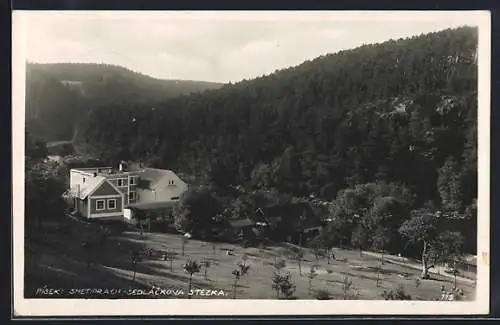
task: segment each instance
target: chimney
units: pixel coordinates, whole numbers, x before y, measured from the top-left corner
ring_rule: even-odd
[[[120,163],[119,166],[119,171],[122,172],[123,170],[123,163]]]

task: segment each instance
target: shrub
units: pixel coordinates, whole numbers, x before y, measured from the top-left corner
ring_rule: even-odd
[[[318,300],[331,300],[332,298],[331,294],[328,290],[324,289],[323,289],[316,291],[315,298]]]
[[[278,299],[295,299],[294,295],[296,287],[292,282],[291,278],[291,274],[289,272],[282,274],[275,272],[272,281],[272,287],[276,292]]]
[[[405,293],[403,285],[400,285],[395,291],[391,290],[390,292],[385,291],[380,295],[386,300],[412,300],[412,296],[406,293]]]

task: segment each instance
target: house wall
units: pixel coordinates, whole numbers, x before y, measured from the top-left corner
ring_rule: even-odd
[[[135,200],[129,201],[129,196],[131,191],[135,193],[136,187],[136,183],[137,185],[139,179],[138,176],[138,172],[125,172],[121,173],[114,174],[106,175],[107,179],[121,191],[125,195],[124,204],[125,206],[131,203],[137,202]],[[135,179],[134,185],[131,185],[131,178],[134,177]]]
[[[162,178],[158,184],[156,184],[155,189],[158,190],[165,191],[165,193],[171,192],[173,197],[174,196],[178,196],[187,190],[187,184],[181,179],[173,172],[168,170],[167,175],[167,176]],[[168,195],[170,194],[166,194],[164,195]]]
[[[174,185],[164,189],[156,189],[154,193],[152,190],[146,189],[137,189],[138,198],[137,202],[143,203],[158,202],[171,201],[176,200],[172,198],[180,197],[181,194],[184,193],[187,188],[185,189],[182,187]]]
[[[94,196],[87,198],[90,203],[90,218],[97,218],[103,216],[123,216],[123,201],[122,196],[118,195],[110,196]],[[108,209],[108,201],[113,199],[117,201],[114,209]],[[97,203],[100,199],[104,201],[104,210],[97,210]]]
[[[129,183],[128,194],[127,192],[128,203],[134,203],[138,201],[137,190],[137,185],[140,179],[138,175],[134,174],[133,174],[129,176],[128,185]],[[132,198],[130,195],[131,192],[134,193]],[[133,177],[135,180],[136,181],[132,182],[131,178],[132,180]]]
[[[80,214],[84,217],[88,217],[88,205],[86,200],[82,200],[78,199],[75,198],[75,207]]]
[[[156,183],[153,186],[154,192],[152,189],[136,188],[137,196],[137,200],[135,201],[142,203],[157,202],[174,201],[178,199],[188,188],[187,184],[181,179],[172,171],[167,171],[165,176],[164,176]]]
[[[123,214],[126,221],[132,224],[136,224],[137,223],[137,219],[135,218],[134,211],[131,209],[126,208],[126,209],[123,210]]]

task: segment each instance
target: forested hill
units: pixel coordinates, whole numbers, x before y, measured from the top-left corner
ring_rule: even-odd
[[[26,115],[29,129],[34,135],[50,141],[69,140],[73,137],[74,129],[81,118],[91,109],[109,105],[120,105],[124,103],[153,105],[166,99],[184,94],[218,88],[221,84],[199,81],[169,80],[156,79],[118,66],[102,64],[63,63],[53,64],[40,64],[28,63],[26,74]]]
[[[339,189],[370,182],[383,181],[402,184],[411,190],[420,204],[429,200],[451,207],[470,205],[476,195],[477,151],[477,28],[464,27],[406,39],[365,46],[324,56],[261,78],[228,85],[201,94],[174,98],[154,107],[131,103],[110,104],[106,109],[93,110],[78,132],[78,143],[87,145],[107,160],[127,159],[142,160],[155,165],[206,176],[221,189],[230,184],[243,184],[263,188],[275,188],[282,192],[304,195],[314,193],[331,200]]]

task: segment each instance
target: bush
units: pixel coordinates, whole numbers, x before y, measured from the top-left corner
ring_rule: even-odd
[[[401,285],[395,291],[391,290],[390,292],[385,291],[380,295],[386,300],[412,300],[412,299],[411,295],[405,293],[403,285]]]
[[[332,298],[331,294],[328,290],[324,289],[323,289],[316,291],[315,298],[318,300],[331,300]]]
[[[295,299],[294,293],[296,288],[292,281],[291,274],[288,272],[284,274],[279,273],[275,273],[272,280],[272,287],[276,292],[278,299]]]

